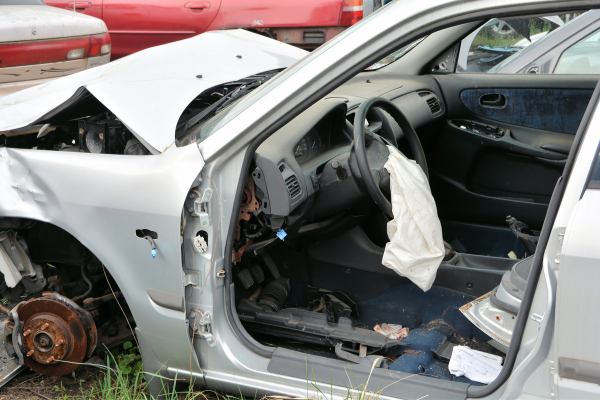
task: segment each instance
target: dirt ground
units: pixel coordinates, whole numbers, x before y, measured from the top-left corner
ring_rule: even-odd
[[[25,370],[0,389],[0,400],[78,400],[99,399],[103,396],[95,390],[98,380],[103,378],[104,372],[98,368],[86,366],[81,366],[75,372],[75,379],[70,375],[59,377],[50,377],[41,375],[29,369]],[[199,386],[195,386],[191,396],[186,396],[187,388],[182,386],[181,392],[178,396],[180,400],[200,399],[205,400],[240,400],[239,394],[232,395],[207,389]],[[150,395],[146,392],[146,397],[150,400]],[[90,395],[94,389],[95,395]]]
[[[72,375],[68,375],[60,377],[53,377],[43,376],[29,369],[26,369],[0,389],[0,400],[33,400],[48,399],[83,398],[82,391],[86,394],[90,393],[93,387],[102,373],[99,369],[94,367],[82,366],[75,371],[75,380]]]

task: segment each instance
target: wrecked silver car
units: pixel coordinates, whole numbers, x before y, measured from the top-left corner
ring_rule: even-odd
[[[156,48],[0,100],[0,269],[5,278],[0,293],[13,304],[5,309],[5,350],[15,363],[49,375],[67,374],[95,353],[134,336],[140,347],[151,394],[157,396],[176,379],[217,389],[264,395],[311,396],[307,389],[337,397],[368,391],[384,398],[568,398],[598,395],[600,355],[595,350],[596,319],[584,318],[575,309],[599,296],[589,283],[598,277],[595,238],[599,226],[596,209],[600,176],[595,165],[600,134],[594,114],[599,93],[597,75],[503,75],[456,73],[461,41],[493,18],[562,14],[566,4],[555,1],[530,2],[517,0],[499,5],[494,2],[393,2],[310,54],[244,31],[214,32]],[[567,11],[587,10],[600,2],[570,3]]]

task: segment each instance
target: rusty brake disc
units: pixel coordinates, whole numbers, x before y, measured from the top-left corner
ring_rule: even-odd
[[[64,303],[57,300],[45,298],[37,298],[25,302],[19,310],[19,319],[25,323],[22,332],[22,344],[24,351],[24,361],[27,366],[40,373],[51,376],[61,376],[73,372],[85,358],[88,350],[88,341],[85,322],[76,311]]]

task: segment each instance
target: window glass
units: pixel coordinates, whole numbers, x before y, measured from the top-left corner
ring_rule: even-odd
[[[565,25],[565,15],[561,16],[529,17],[506,19],[492,19],[468,36],[462,40],[456,72],[463,73],[485,73],[514,56],[532,44],[542,39],[551,31]]]
[[[367,68],[366,71],[370,71],[379,69],[388,65],[399,59],[415,47],[422,41],[426,38],[424,37],[418,39],[385,57],[379,61]]]
[[[600,74],[600,30],[597,30],[562,53],[553,74]]]

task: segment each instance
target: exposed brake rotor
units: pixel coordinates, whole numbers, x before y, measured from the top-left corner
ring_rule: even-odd
[[[96,327],[93,321],[82,314],[82,309],[77,306],[73,307],[66,302],[60,300],[44,297],[30,300],[23,303],[18,310],[19,318],[24,324],[21,331],[21,345],[25,365],[40,373],[51,376],[61,376],[73,372],[86,357],[93,352],[97,339]]]

